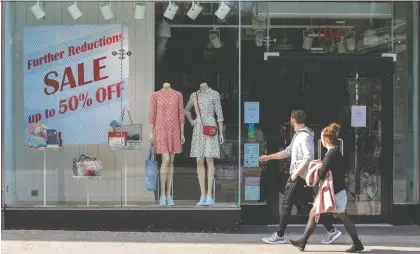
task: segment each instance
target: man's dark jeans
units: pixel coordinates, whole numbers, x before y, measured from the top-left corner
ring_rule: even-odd
[[[279,227],[277,233],[279,237],[283,236],[285,231],[288,224],[289,218],[290,218],[293,205],[299,205],[299,199],[305,195],[305,180],[299,176],[294,182],[291,178],[290,175],[285,188],[283,200],[281,201],[280,208],[280,216]],[[334,228],[330,216],[325,216],[324,222],[324,226],[328,231],[332,231]],[[302,201],[307,199],[303,198]]]

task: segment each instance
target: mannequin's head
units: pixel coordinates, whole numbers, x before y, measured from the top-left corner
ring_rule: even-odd
[[[206,82],[202,82],[200,85],[200,89],[204,89],[208,88],[208,84]]]
[[[292,127],[297,131],[304,127],[305,125],[306,118],[306,114],[304,110],[298,109],[300,110],[295,110],[291,112],[290,122]]]

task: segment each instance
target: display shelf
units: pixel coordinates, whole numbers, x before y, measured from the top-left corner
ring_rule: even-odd
[[[136,148],[123,147],[119,148],[112,148],[110,147],[111,150],[118,151],[141,151],[142,149],[142,147]]]
[[[47,189],[46,177],[47,171],[47,152],[55,152],[62,151],[62,148],[64,147],[40,147],[38,148],[30,147],[30,151],[42,151],[43,153],[43,158],[44,162],[43,169],[43,192],[44,198],[43,196],[44,202],[44,204],[39,207],[55,207],[55,205],[47,205],[46,197]]]
[[[91,205],[90,203],[89,188],[89,184],[88,180],[94,180],[103,179],[103,176],[73,176],[73,179],[80,180],[85,180],[85,185],[86,201],[86,205],[77,205],[83,207],[98,206],[96,205]]]
[[[38,148],[30,147],[30,151],[62,151],[63,147],[40,147]]]

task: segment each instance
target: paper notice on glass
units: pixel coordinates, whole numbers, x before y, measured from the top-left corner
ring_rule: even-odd
[[[249,143],[245,143],[244,146],[244,167],[258,167],[259,165],[259,144]]]
[[[260,200],[260,177],[245,177],[245,200]]]
[[[366,117],[367,119],[366,110],[366,106],[353,105],[351,111],[351,126],[354,127],[366,127]]]
[[[259,102],[244,102],[244,123],[253,123],[255,124],[259,123]]]

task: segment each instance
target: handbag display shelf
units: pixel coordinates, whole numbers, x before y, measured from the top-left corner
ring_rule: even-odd
[[[90,202],[89,184],[90,179],[91,180],[94,180],[103,179],[103,176],[71,176],[76,180],[81,180],[85,181],[85,187],[86,201],[86,205],[77,205],[83,207],[98,206],[96,205],[91,205]]]
[[[122,133],[120,134],[126,133],[127,137],[125,141],[125,145],[121,147],[109,147],[113,150],[141,150],[142,146],[142,124],[137,123],[137,124],[134,123],[131,117],[130,110],[126,107],[123,108],[123,109],[121,122],[124,122],[125,116],[127,115],[129,122],[129,124],[125,124],[121,123],[121,125],[122,126],[117,126],[113,128],[113,132]]]
[[[47,184],[46,178],[47,174],[47,152],[61,152],[63,147],[38,147],[40,148],[29,147],[30,151],[35,151],[33,152],[42,151],[43,153],[43,163],[44,161],[43,168],[43,205],[40,206],[43,207],[55,207],[55,205],[47,205],[47,197],[46,199],[47,188],[46,184]]]

